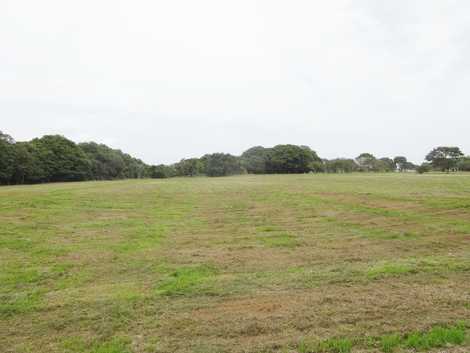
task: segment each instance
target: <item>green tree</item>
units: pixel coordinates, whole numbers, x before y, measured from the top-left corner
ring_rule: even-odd
[[[35,183],[55,181],[68,181],[96,179],[139,178],[148,177],[149,167],[142,161],[120,151],[92,142],[78,145],[62,136],[54,135],[44,136],[28,142],[15,142],[10,136],[0,132],[0,184],[12,184]]]
[[[34,139],[31,143],[33,150],[41,164],[45,177],[42,181],[46,182],[65,181],[75,181],[86,180],[90,173],[90,162],[83,150],[73,142],[60,135],[47,135],[40,138]]]
[[[470,156],[468,156],[460,159],[457,165],[458,170],[463,171],[470,171]]]
[[[441,147],[434,148],[426,157],[426,160],[430,162],[434,168],[439,170],[448,172],[454,169],[456,169],[459,159],[463,157],[464,155],[458,147],[439,146]]]
[[[131,178],[143,178],[148,176],[148,167],[144,162],[129,155],[118,149],[113,149],[103,144],[98,144],[94,142],[88,142],[77,145],[79,149],[84,154],[82,155],[78,152],[78,156],[68,155],[64,156],[70,164],[74,159],[83,161],[83,156],[88,164],[85,179],[100,180],[109,180]]]
[[[90,161],[90,178],[96,180],[108,180],[128,178],[136,178],[140,176],[144,173],[146,166],[141,162],[125,154],[119,150],[113,149],[103,144],[98,144],[94,142],[89,142],[85,143],[81,143],[79,146],[85,153]]]
[[[205,171],[206,175],[212,177],[233,175],[242,173],[242,169],[240,159],[232,155],[223,153],[214,153],[212,154],[208,154],[203,157],[205,161]]]
[[[431,166],[430,164],[425,162],[426,163],[423,163],[419,166],[416,168],[416,172],[420,174],[422,174],[430,171],[431,170]]]
[[[394,161],[399,171],[402,172],[406,170],[406,168],[405,168],[408,162],[406,157],[402,156],[396,156],[394,159]]]
[[[338,159],[329,160],[325,161],[325,168],[326,172],[331,173],[348,173],[352,172],[357,171],[358,167],[357,163],[353,160],[351,159],[340,158],[336,158]]]
[[[382,158],[380,158],[380,159],[376,161],[376,164],[374,170],[384,172],[392,172],[396,170],[396,165],[393,159],[386,157]]]
[[[15,157],[15,142],[11,136],[5,134],[0,131],[0,184],[11,184],[14,173]]]
[[[140,160],[120,151],[119,151],[122,155],[124,163],[123,178],[145,178],[147,175],[147,165]]]
[[[268,160],[269,154],[270,149],[265,148],[261,146],[256,146],[251,148],[244,152],[241,156],[241,164],[243,168],[245,168],[248,173],[257,174],[262,174],[266,173],[266,165]]]
[[[374,171],[376,168],[376,163],[377,159],[372,154],[368,153],[361,153],[356,159],[356,163],[358,164],[360,172],[361,171]]]
[[[188,159],[183,159],[175,165],[176,172],[178,176],[195,176],[204,174],[204,162],[202,159],[196,158],[192,158]]]
[[[313,162],[321,162],[321,160],[314,151],[312,151],[309,147],[303,146],[299,146],[287,144],[288,145],[278,145],[274,147],[269,151],[266,169],[268,173],[306,173],[311,171]]]
[[[404,167],[406,171],[416,170],[419,166],[418,166],[413,163],[408,161],[408,162],[405,163]]]
[[[161,164],[159,165],[150,166],[149,169],[148,174],[150,178],[168,178],[172,177],[176,175],[176,170],[171,166]]]
[[[5,133],[3,133],[0,129],[0,141],[2,141],[8,143],[10,145],[11,145],[15,144],[15,140],[9,135]]]
[[[45,175],[40,163],[36,155],[32,151],[33,149],[29,142],[17,142],[15,145],[15,157],[13,179],[13,184],[20,184],[29,183],[40,182],[44,179]]]
[[[326,169],[325,161],[321,160],[322,161],[315,160],[309,164],[309,169],[311,172],[318,173],[323,173],[327,170]]]

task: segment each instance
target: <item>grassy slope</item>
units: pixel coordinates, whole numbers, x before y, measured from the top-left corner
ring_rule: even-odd
[[[341,351],[341,338],[346,338],[345,353],[351,341],[358,350],[373,351],[389,340],[393,351],[405,350],[411,333],[432,334],[434,325],[451,325],[470,318],[470,176],[458,175],[354,175],[245,176],[237,177],[76,183],[0,188],[0,352],[228,352]],[[461,345],[470,347],[467,337]]]

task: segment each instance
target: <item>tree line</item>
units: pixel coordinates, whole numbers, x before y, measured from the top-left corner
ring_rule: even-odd
[[[179,162],[169,165],[150,165],[119,150],[94,142],[76,143],[60,135],[48,135],[25,142],[17,142],[10,136],[0,131],[0,184],[27,184],[51,182],[124,179],[135,178],[166,178],[180,176],[195,176],[204,175],[212,177],[233,175],[246,173],[255,174],[327,173],[417,171],[421,173],[433,170],[446,171],[470,171],[470,157],[465,157],[458,147],[436,147],[426,157],[426,162],[419,166],[412,164],[404,156],[377,158],[369,153],[363,153],[354,159],[338,158],[329,160],[320,158],[317,153],[307,146],[300,146],[288,144],[267,148],[260,146],[252,147],[239,156],[223,153],[206,154],[200,158],[183,159]]]
[[[109,147],[105,145],[92,142],[78,144],[59,135],[48,135],[25,142],[17,142],[10,136],[0,132],[0,184],[26,184],[67,181],[104,180],[147,177],[148,166],[142,161],[120,151]]]

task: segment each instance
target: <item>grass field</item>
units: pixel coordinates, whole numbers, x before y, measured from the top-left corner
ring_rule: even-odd
[[[330,352],[334,353],[431,351],[440,352],[470,352],[470,175],[354,174],[342,175],[241,176],[236,177],[72,183],[0,188],[0,352],[68,352],[72,353],[177,352],[221,353],[226,352]]]

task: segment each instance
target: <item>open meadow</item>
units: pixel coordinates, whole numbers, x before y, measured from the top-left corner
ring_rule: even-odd
[[[49,184],[0,188],[0,352],[138,353],[142,352],[221,353],[244,352],[325,352],[338,353],[361,352],[470,352],[470,175],[387,173],[345,175],[248,175],[219,178],[185,178]]]

